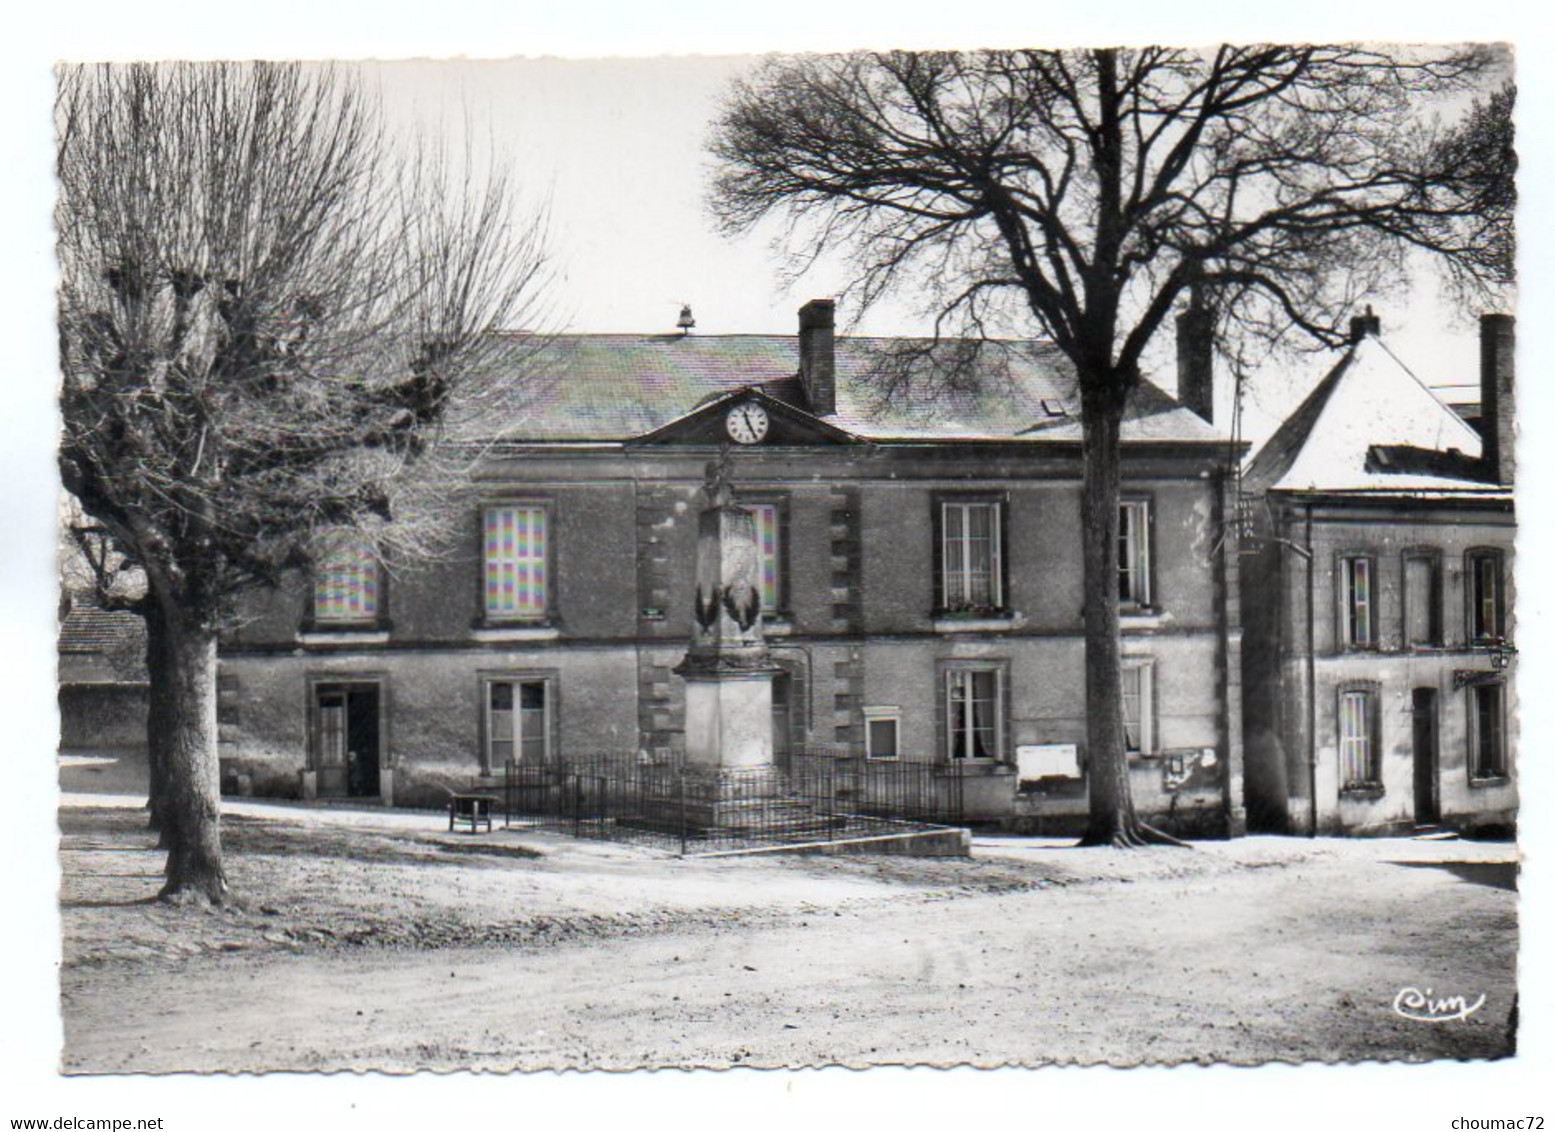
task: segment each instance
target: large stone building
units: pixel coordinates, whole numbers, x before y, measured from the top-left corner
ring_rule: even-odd
[[[1377,320],[1369,314],[1354,321],[1351,347],[1252,460],[1244,484],[1252,535],[1242,567],[1248,820],[1251,828],[1286,832],[1385,833],[1442,823],[1461,828],[1510,829],[1517,808],[1513,627],[1514,337],[1511,317],[1491,314],[1481,321],[1481,436],[1418,381],[1379,337]]]
[[[777,761],[804,747],[928,765],[960,787],[966,817],[1014,820],[1045,831],[1078,828],[1086,809],[1078,407],[1071,370],[1055,349],[1038,343],[940,344],[836,336],[830,300],[805,305],[798,336],[583,335],[559,337],[539,378],[487,388],[452,437],[480,452],[479,502],[468,505],[466,541],[443,560],[415,571],[373,561],[342,539],[320,575],[260,597],[222,643],[219,712],[224,781],[257,794],[377,796],[401,805],[438,805],[450,790],[495,783],[509,758],[521,763],[684,748],[684,682],[674,673],[690,638],[696,524],[706,463],[729,450],[734,486],[759,528],[766,641],[778,666],[772,718]],[[1123,429],[1122,601],[1126,707],[1136,801],[1143,812],[1179,829],[1236,834],[1243,827],[1237,553],[1225,523],[1237,449],[1208,422],[1208,339],[1190,334],[1182,347],[1191,411],[1148,383],[1138,390]]]

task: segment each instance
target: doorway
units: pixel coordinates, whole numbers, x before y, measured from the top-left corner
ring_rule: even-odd
[[[376,797],[380,795],[381,728],[380,720],[381,688],[374,682],[324,683],[315,685],[316,753],[317,789],[320,796]]]
[[[1412,694],[1412,729],[1413,749],[1414,817],[1416,824],[1432,824],[1440,821],[1438,751],[1437,690],[1433,688],[1415,688]]]
[[[791,770],[793,747],[793,681],[790,673],[785,670],[777,674],[772,680],[771,695],[771,723],[773,760],[778,769]]]

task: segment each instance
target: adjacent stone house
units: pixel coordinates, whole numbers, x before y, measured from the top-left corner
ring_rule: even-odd
[[[476,390],[450,439],[479,453],[480,502],[468,506],[466,543],[441,561],[415,570],[371,559],[341,538],[318,575],[257,597],[222,643],[218,706],[224,782],[260,794],[376,797],[400,805],[440,805],[449,790],[496,784],[506,763],[676,750],[684,745],[684,684],[673,672],[690,638],[697,513],[706,462],[729,450],[737,497],[754,512],[760,540],[765,634],[782,672],[773,689],[776,758],[805,748],[928,764],[959,785],[966,815],[1055,831],[1078,828],[1086,811],[1078,411],[1072,372],[1055,349],[1036,342],[929,343],[836,336],[830,300],[804,306],[798,336],[568,335],[554,342],[538,379]],[[1180,829],[1227,834],[1242,830],[1237,553],[1225,525],[1237,449],[1202,417],[1148,383],[1138,391],[1123,430],[1125,495],[1119,597],[1124,604],[1125,692],[1136,800],[1144,812]],[[1209,340],[1186,341],[1189,395],[1208,415]]]
[[[1481,427],[1478,433],[1418,381],[1378,335],[1378,321],[1370,314],[1355,320],[1348,352],[1268,441],[1248,467],[1244,483],[1249,529],[1242,569],[1247,797],[1249,827],[1273,832],[1388,833],[1441,823],[1460,828],[1511,829],[1517,808],[1514,606],[1514,327],[1510,316],[1488,315],[1481,321]]]

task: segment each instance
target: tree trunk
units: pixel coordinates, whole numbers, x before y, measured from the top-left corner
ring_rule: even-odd
[[[159,682],[166,697],[160,797],[157,809],[167,847],[166,881],[158,898],[174,902],[202,901],[220,905],[228,898],[228,888],[223,867],[220,836],[216,708],[216,633],[210,628],[162,608],[161,670],[151,673],[154,701]]]
[[[1133,805],[1123,726],[1119,604],[1119,530],[1122,404],[1113,405],[1109,399],[1105,404],[1085,404],[1082,419],[1083,440],[1082,535],[1086,689],[1086,733],[1089,821],[1081,845],[1109,845],[1122,848],[1154,843],[1183,844],[1139,820]]]
[[[169,705],[169,683],[159,677],[166,667],[164,657],[166,632],[160,610],[153,605],[144,615],[146,630],[146,667],[150,678],[148,694],[147,731],[148,789],[147,809],[149,813],[148,827],[160,832],[158,848],[169,848],[169,836],[162,815],[165,805],[166,786],[165,781],[166,750],[171,716]]]

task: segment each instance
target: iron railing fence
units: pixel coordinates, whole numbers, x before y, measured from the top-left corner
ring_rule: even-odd
[[[505,774],[504,810],[506,825],[550,829],[582,837],[654,843],[684,854],[862,838],[960,825],[962,817],[962,783],[957,768],[806,751],[792,753],[781,767],[713,771],[664,752],[650,759],[606,756],[565,759],[540,765],[508,763]]]

